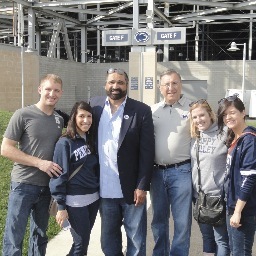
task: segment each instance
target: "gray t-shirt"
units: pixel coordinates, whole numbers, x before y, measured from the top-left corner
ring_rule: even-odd
[[[47,115],[34,105],[32,105],[15,111],[15,112],[11,118],[7,128],[4,134],[4,137],[18,142],[19,149],[25,153],[42,159],[52,161],[55,144],[58,139],[61,135],[63,127],[63,118],[55,112],[51,115]],[[48,186],[49,180],[50,177],[44,172],[37,168],[20,164],[15,162],[12,170],[11,177],[12,181],[41,186]]]

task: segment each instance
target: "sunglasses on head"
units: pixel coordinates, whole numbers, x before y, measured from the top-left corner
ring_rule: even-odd
[[[116,73],[122,75],[126,75],[128,77],[127,73],[123,70],[122,69],[118,69],[110,68],[109,70],[108,68],[107,74],[111,74]]]
[[[226,101],[231,101],[229,102],[235,101],[238,97],[239,99],[239,94],[238,93],[234,93],[236,94],[220,99],[218,102],[218,104],[222,103]]]
[[[199,100],[191,102],[189,105],[189,107],[191,107],[196,104],[200,104],[207,103],[208,104],[207,100],[205,99],[199,99]]]

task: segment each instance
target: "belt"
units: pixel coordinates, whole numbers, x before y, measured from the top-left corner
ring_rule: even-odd
[[[165,165],[154,164],[154,166],[159,168],[160,169],[166,169],[176,167],[189,163],[191,163],[191,161],[192,160],[188,159],[186,160],[185,160],[181,162],[175,164]]]

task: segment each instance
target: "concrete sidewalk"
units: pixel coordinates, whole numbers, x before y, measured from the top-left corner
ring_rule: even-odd
[[[69,231],[61,231],[57,236],[50,240],[48,244],[46,256],[66,256],[70,249],[72,243],[72,239],[71,235]],[[92,232],[90,240],[88,251],[88,256],[104,256],[100,246],[100,227],[101,223],[100,216],[98,213]],[[203,256],[202,241],[202,237],[197,223],[194,220],[192,223],[191,237],[190,248],[190,256]],[[147,226],[147,248],[146,255],[151,256],[152,254],[154,243],[153,237],[151,229],[152,214],[151,203],[148,195],[147,204],[147,211],[148,215]],[[124,229],[122,229],[123,239],[123,251],[126,252],[126,238],[125,234]],[[173,229],[173,222],[171,217],[170,219],[170,238],[172,241]],[[253,247],[252,255],[256,255],[256,241]]]
[[[72,243],[72,237],[70,233],[70,231],[61,231],[60,233],[51,240],[49,242],[47,248],[46,256],[66,256],[68,253],[71,247]],[[100,217],[98,213],[92,232],[88,251],[88,256],[102,256],[104,255],[101,249],[100,244]]]
[[[46,256],[66,256],[69,251],[72,243],[72,239],[71,235],[69,231],[61,231],[57,236],[50,240],[48,244]],[[100,229],[101,223],[100,216],[98,213],[92,232],[90,240],[88,251],[88,256],[104,256],[100,246]],[[147,211],[148,215],[147,224],[147,242],[146,255],[148,256],[152,255],[154,243],[153,237],[151,229],[152,214],[151,203],[149,195],[148,194],[147,201]],[[195,237],[195,241],[193,243],[193,248],[190,249],[191,253],[189,255],[198,256],[202,255],[202,241],[199,229],[197,223],[192,229],[192,236]],[[126,250],[126,238],[124,229],[122,227],[123,241],[123,252],[127,251]],[[170,223],[170,230],[171,238],[172,240],[173,228],[173,223],[171,218]]]

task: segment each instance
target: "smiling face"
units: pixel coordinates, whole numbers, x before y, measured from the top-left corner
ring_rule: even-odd
[[[224,112],[223,117],[223,121],[225,125],[229,128],[233,130],[239,130],[241,126],[242,127],[243,127],[245,123],[244,118],[245,120],[245,111],[239,111],[232,103]]]
[[[40,95],[40,103],[44,106],[50,106],[54,107],[60,98],[62,94],[62,86],[60,83],[56,82],[52,79],[48,79],[50,80],[46,80],[38,87],[38,91]]]
[[[206,131],[212,124],[212,120],[209,114],[205,108],[199,106],[191,111],[191,119],[195,126],[200,131]]]
[[[181,95],[182,84],[180,78],[177,73],[174,73],[170,74],[163,75],[160,82],[160,91],[164,98],[166,103],[172,105],[180,99]]]
[[[76,116],[76,127],[77,133],[81,136],[83,136],[90,128],[92,124],[92,115],[91,113],[87,111],[82,109],[78,109]]]
[[[119,74],[115,72],[114,73],[108,74],[106,83],[105,87],[106,93],[109,98],[113,100],[120,100],[124,98],[126,96],[127,92],[127,82],[125,78],[125,75]]]

